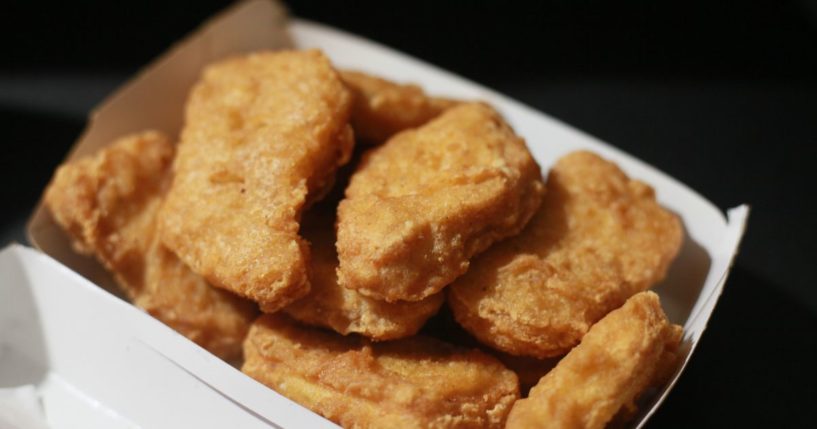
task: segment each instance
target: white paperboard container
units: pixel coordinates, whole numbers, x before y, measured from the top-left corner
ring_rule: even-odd
[[[110,277],[93,261],[73,253],[65,236],[40,205],[30,220],[28,234],[38,251],[15,244],[0,254],[0,388],[27,383],[37,385],[48,422],[55,427],[111,428],[118,427],[178,428],[267,427],[296,428],[334,427],[333,424],[249,378],[159,322],[97,285],[110,289]],[[324,26],[295,19],[288,24],[279,7],[264,0],[244,1],[218,16],[166,53],[105,101],[91,116],[88,126],[67,159],[92,153],[119,135],[154,127],[175,136],[181,128],[184,99],[204,65],[230,54],[289,46],[322,49],[338,67],[364,70],[399,81],[417,82],[430,93],[460,98],[485,100],[496,106],[528,144],[545,173],[556,158],[575,149],[590,149],[619,164],[629,175],[654,185],[660,202],[682,218],[686,233],[685,244],[666,281],[656,288],[671,320],[684,326],[684,364],[669,383],[645,404],[634,426],[641,427],[668,394],[693,351],[719,298],[745,226],[749,207],[742,206],[729,210],[727,217],[701,196],[658,170],[617,149],[493,91],[372,42]]]

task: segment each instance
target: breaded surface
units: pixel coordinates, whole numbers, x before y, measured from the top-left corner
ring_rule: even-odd
[[[501,428],[513,403],[519,396],[516,376],[494,359],[476,350],[461,349],[439,341],[420,336],[390,342],[372,343],[359,336],[346,336],[301,326],[281,315],[263,315],[253,325],[245,342],[245,362],[242,371],[280,393],[347,428]]]
[[[171,327],[220,357],[230,359],[240,357],[242,341],[257,311],[252,303],[208,285],[201,277],[195,274],[162,245],[155,230],[156,218],[173,156],[173,146],[166,137],[156,132],[144,132],[121,138],[92,157],[84,158],[60,167],[45,194],[45,202],[57,223],[68,232],[76,249],[85,254],[92,254],[111,272],[128,297],[137,305]]]
[[[652,381],[660,363],[667,353],[673,354],[681,338],[679,327],[670,325],[662,309],[657,295],[651,292],[642,292],[632,297],[619,309],[613,311],[592,327],[579,344],[549,373],[532,389],[528,398],[518,401],[514,406],[507,422],[507,429],[552,428],[601,429],[620,412],[635,408],[635,400]]]
[[[337,167],[347,162],[353,146],[353,137],[348,122],[352,97],[325,56],[318,51],[282,51],[256,53],[223,61],[207,67],[187,100],[186,119],[174,168],[175,178],[160,215],[160,232],[163,242],[194,270],[212,283],[258,302],[264,311],[275,311],[307,293],[309,288],[306,269],[308,251],[306,243],[298,234],[300,214],[305,204],[322,196],[330,187]]]
[[[564,354],[577,344],[592,324],[625,302],[627,298],[650,287],[664,277],[668,267],[679,251],[682,239],[682,229],[678,218],[657,204],[652,188],[641,182],[631,180],[615,165],[590,152],[575,152],[559,160],[551,170],[547,185],[548,190],[540,209],[522,233],[495,246],[474,261],[471,269],[448,289],[448,302],[460,324],[486,344],[509,353],[543,358]]]
[[[284,311],[292,317],[304,323],[330,328],[342,334],[357,333],[375,340],[384,340],[400,338],[415,334],[427,319],[434,315],[440,308],[444,300],[444,294],[438,293],[416,302],[402,301],[391,303],[367,297],[354,290],[342,287],[338,284],[336,272],[338,262],[335,248],[334,213],[318,213],[311,209],[304,217],[301,233],[310,243],[309,277],[311,289],[307,296],[284,308]]]
[[[476,348],[496,358],[516,374],[519,380],[521,397],[526,397],[529,390],[548,372],[558,363],[562,356],[540,359],[524,356],[515,356],[483,345],[456,322],[450,308],[443,306],[439,312],[426,323],[420,331],[420,335],[426,335],[460,347],[471,348]]]
[[[155,317],[219,357],[229,361],[241,358],[241,344],[247,333],[251,322],[258,315],[258,307],[253,303],[229,292],[211,286],[200,276],[194,273],[155,237],[145,259],[144,291],[133,298],[134,304],[144,309]]]
[[[470,258],[496,241],[519,233],[539,206],[544,189],[539,168],[524,143],[491,107],[477,102],[454,107],[420,128],[399,133],[385,144],[367,153],[352,178],[338,209],[338,227],[339,281],[342,286],[355,289],[368,296],[389,301],[422,299],[437,292],[467,270]]]
[[[557,357],[541,359],[525,356],[517,356],[491,349],[488,352],[499,360],[509,369],[516,373],[520,384],[520,393],[522,397],[527,397],[530,389],[538,383],[540,379],[553,369],[560,361],[561,357]]]
[[[342,79],[354,96],[351,123],[356,136],[360,141],[370,144],[380,144],[398,132],[423,125],[457,103],[456,101],[428,96],[419,86],[412,84],[400,84],[357,71],[342,71]]]

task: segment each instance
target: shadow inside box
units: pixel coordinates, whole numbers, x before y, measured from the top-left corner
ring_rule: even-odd
[[[662,305],[670,321],[677,324],[683,325],[689,318],[693,308],[698,300],[710,269],[712,259],[706,250],[690,237],[685,227],[682,246],[677,257],[670,267],[664,280],[652,289],[660,296]]]
[[[49,364],[49,356],[45,340],[44,328],[41,322],[41,316],[21,262],[17,254],[0,260],[0,270],[3,274],[0,284],[0,388],[8,388],[31,384],[39,384],[47,376]]]

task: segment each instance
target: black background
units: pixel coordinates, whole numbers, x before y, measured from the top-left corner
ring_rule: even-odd
[[[604,1],[481,2],[416,0],[402,3],[382,1],[350,2],[291,1],[293,14],[329,24],[378,41],[499,90],[617,146],[681,180],[724,209],[746,202],[753,205],[747,235],[723,296],[687,372],[648,426],[653,427],[812,427],[817,395],[817,288],[812,273],[817,253],[815,171],[817,158],[817,1],[610,2]],[[87,110],[109,91],[228,2],[213,1],[181,2],[10,2],[0,8],[0,138],[4,142],[0,154],[0,240],[22,240],[21,226],[53,171],[82,128]]]

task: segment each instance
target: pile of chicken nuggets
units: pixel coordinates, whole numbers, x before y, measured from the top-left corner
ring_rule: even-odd
[[[540,145],[546,154],[548,141],[524,141],[493,107],[483,102],[432,97],[415,85],[395,83],[356,71],[338,71],[319,50],[254,52],[208,65],[187,98],[183,131],[177,137],[146,129],[120,138],[91,156],[59,166],[45,194],[45,203],[78,252],[96,257],[111,273],[134,304],[260,382],[346,428],[599,428],[624,423],[635,415],[638,398],[651,387],[660,386],[676,368],[682,329],[668,322],[657,295],[647,290],[664,278],[682,243],[680,219],[659,205],[651,186],[629,178],[614,164],[588,151],[573,152],[554,161],[545,179],[527,145]]]

